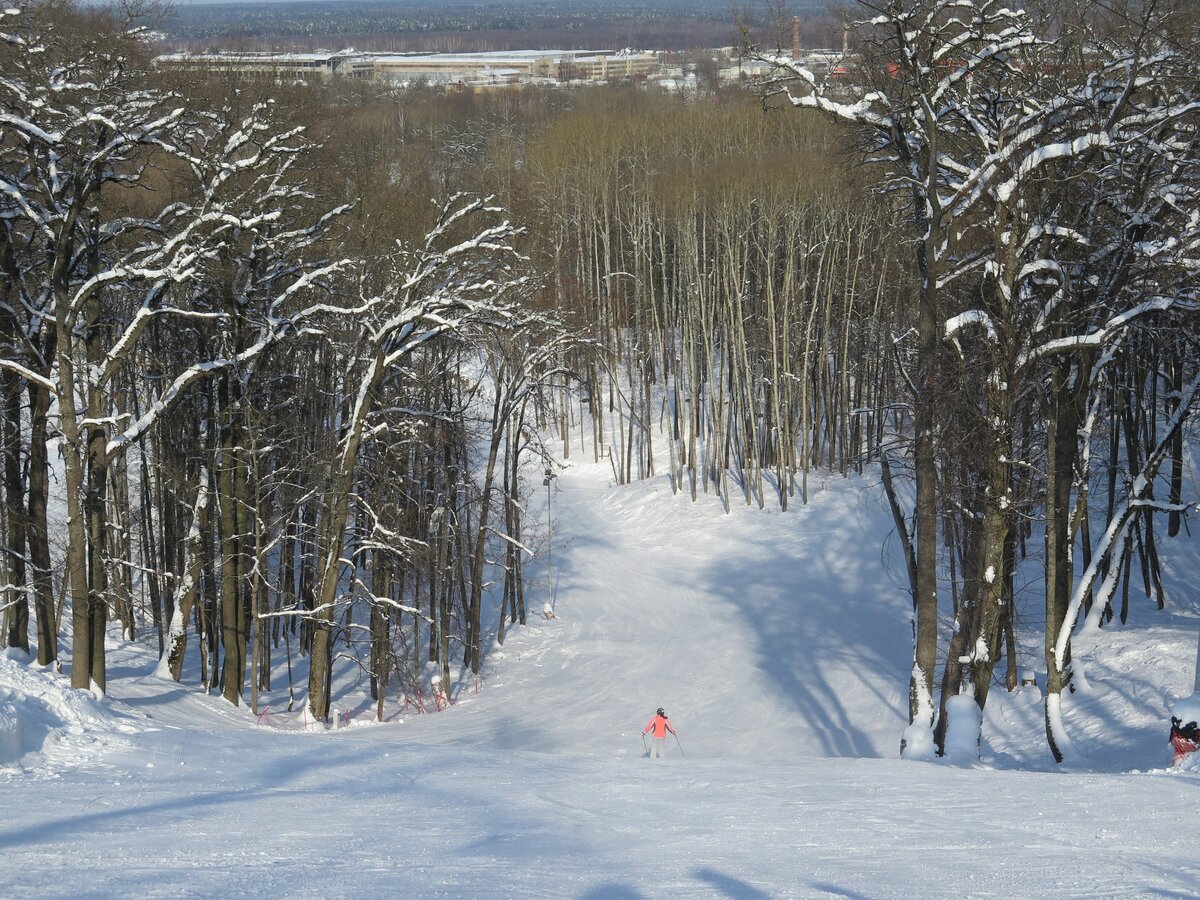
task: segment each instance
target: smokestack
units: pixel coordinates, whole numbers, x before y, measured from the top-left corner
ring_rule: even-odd
[[[800,17],[794,16],[792,20],[792,59],[795,60],[799,59],[801,52],[801,44],[800,40],[801,26],[801,22]]]

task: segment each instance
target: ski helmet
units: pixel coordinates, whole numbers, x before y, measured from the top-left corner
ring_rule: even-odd
[[[657,709],[657,715],[665,717],[665,713],[663,709],[661,707]]]

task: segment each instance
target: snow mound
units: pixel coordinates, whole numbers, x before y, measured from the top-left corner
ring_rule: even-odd
[[[963,694],[949,698],[947,702],[947,712],[949,719],[945,748],[946,756],[961,763],[974,763],[979,757],[979,737],[982,724],[982,714],[973,696]]]
[[[99,763],[104,756],[129,744],[122,735],[142,730],[128,718],[109,711],[91,692],[69,688],[51,669],[28,665],[10,653],[0,657],[0,772],[19,771],[52,774],[71,768]]]
[[[1174,767],[1173,771],[1200,774],[1200,752],[1195,752],[1190,754],[1182,760]]]

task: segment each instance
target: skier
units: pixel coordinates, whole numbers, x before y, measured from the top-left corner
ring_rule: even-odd
[[[672,735],[676,734],[661,706],[643,731],[644,734],[653,732],[649,754],[650,758],[664,759],[663,748],[666,734],[669,730]]]

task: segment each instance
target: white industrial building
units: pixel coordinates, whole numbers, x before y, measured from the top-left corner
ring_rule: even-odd
[[[399,82],[422,80],[433,82],[476,84],[519,83],[540,80],[563,81],[606,81],[649,77],[657,71],[659,64],[656,54],[630,51],[564,51],[542,50],[452,54],[369,54],[346,51],[335,53],[257,53],[173,54],[159,57],[158,64],[181,68],[202,67],[208,69],[247,72],[271,72],[307,77],[327,78],[341,76]]]

